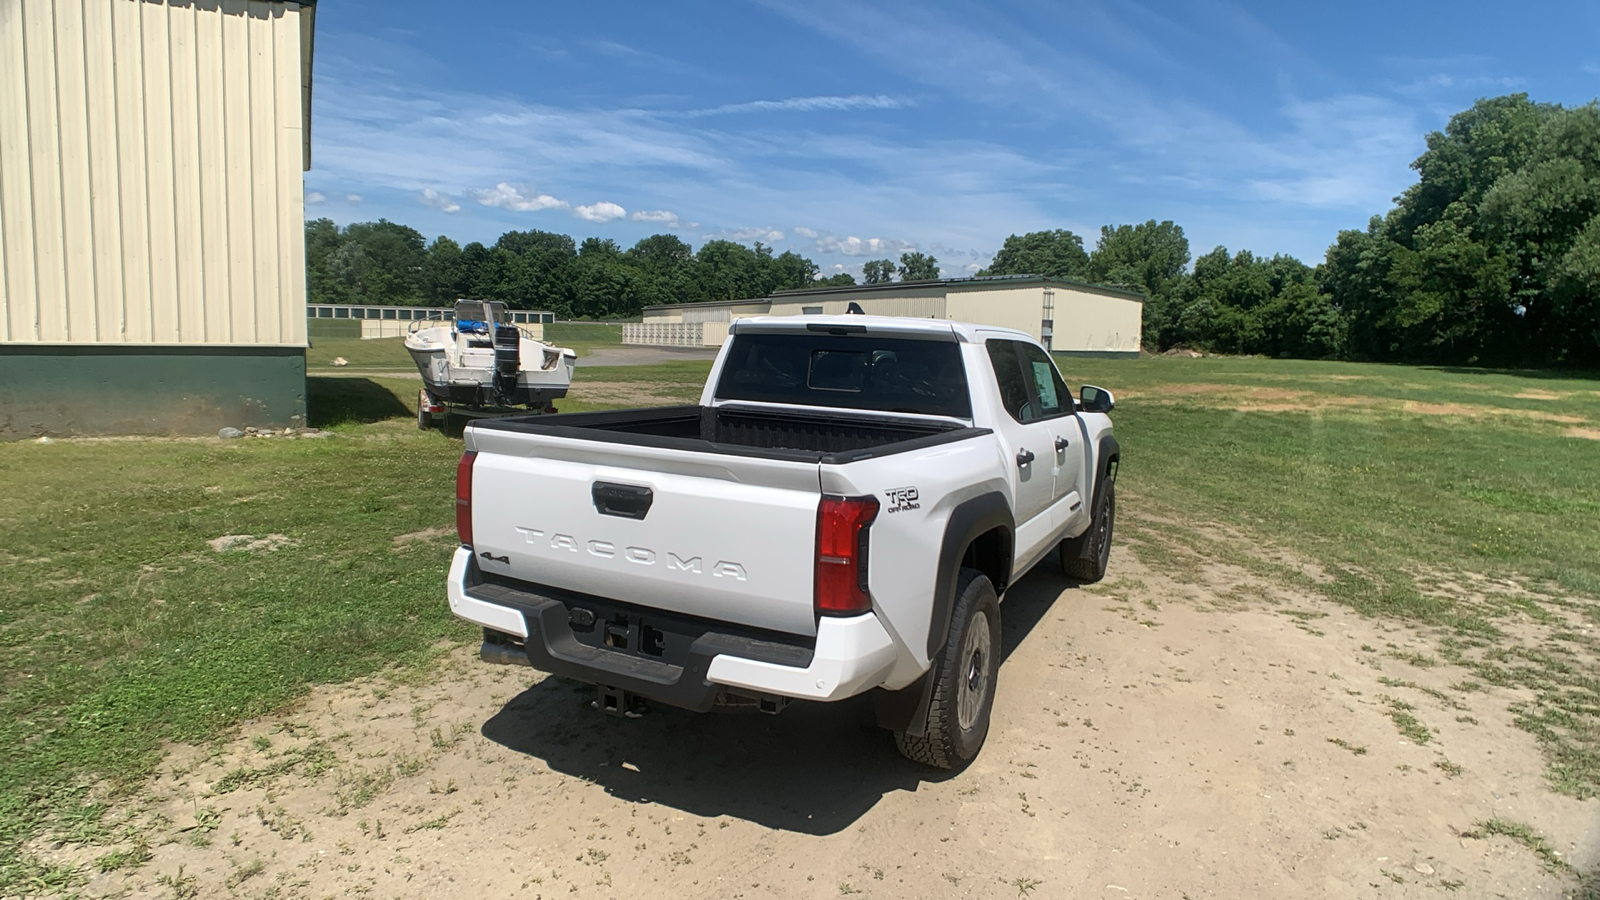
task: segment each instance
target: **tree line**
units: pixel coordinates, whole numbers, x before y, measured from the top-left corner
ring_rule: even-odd
[[[791,251],[779,254],[759,243],[752,247],[725,240],[708,241],[697,251],[673,234],[652,235],[625,250],[612,240],[590,237],[577,244],[572,236],[536,230],[506,232],[490,246],[476,241],[463,246],[443,235],[430,244],[412,227],[384,220],[339,227],[326,218],[306,223],[308,288],[312,303],[444,306],[459,298],[499,300],[514,308],[550,310],[562,318],[598,318],[632,316],[654,304],[755,297],[814,284],[819,270],[814,262]]]
[[[1420,178],[1364,230],[1344,230],[1315,267],[1286,254],[1267,257],[1220,247],[1194,258],[1182,228],[1170,221],[1102,227],[1092,250],[1071,230],[1010,235],[984,275],[1038,274],[1130,288],[1145,293],[1143,346],[1155,353],[1178,345],[1218,352],[1450,364],[1600,367],[1600,108],[1594,103],[1568,109],[1515,94],[1480,101],[1426,137],[1427,149],[1412,165]],[[765,297],[778,290],[856,283],[848,273],[824,278],[813,261],[792,251],[712,239],[696,250],[673,234],[652,235],[625,250],[610,239],[572,237],[538,230],[506,232],[491,246],[439,237],[430,244],[414,229],[384,220],[339,228],[326,218],[307,222],[308,285],[312,302],[444,305],[461,296],[504,301],[513,307],[547,309],[564,318],[633,316],[653,304]],[[939,263],[930,255],[908,251],[898,260],[869,260],[862,268],[866,284],[938,279]]]
[[[1008,238],[988,274],[1047,274],[1133,288],[1146,293],[1144,346],[1151,351],[1181,346],[1224,352],[1442,364],[1600,368],[1600,107],[1593,103],[1574,108],[1531,102],[1525,93],[1479,101],[1426,139],[1427,149],[1412,165],[1420,177],[1385,215],[1373,217],[1365,230],[1342,231],[1315,268],[1289,256],[1264,257],[1219,247],[1193,261],[1181,228],[1169,221],[1103,228],[1092,253],[1069,231],[1036,232]]]
[[[500,300],[512,308],[550,310],[562,318],[608,318],[637,316],[644,307],[657,304],[764,297],[781,290],[856,284],[848,272],[822,278],[817,263],[790,250],[779,254],[759,241],[752,247],[726,240],[709,240],[697,250],[673,234],[652,234],[624,251],[614,240],[590,237],[578,244],[572,236],[536,230],[506,232],[491,246],[476,241],[463,246],[443,235],[428,243],[417,229],[383,219],[341,227],[325,217],[305,223],[309,302],[334,304],[446,306],[461,298]],[[867,261],[864,272],[867,284],[937,279],[940,271],[935,257],[918,252],[902,253],[899,265],[888,259]]]

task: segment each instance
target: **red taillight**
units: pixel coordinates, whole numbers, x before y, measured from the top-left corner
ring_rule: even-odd
[[[818,509],[817,536],[817,552],[815,568],[815,607],[823,615],[851,615],[867,611],[870,607],[870,595],[867,588],[868,529],[879,511],[879,502],[873,497],[842,497],[824,495]]]
[[[477,451],[469,450],[464,452],[458,464],[456,476],[456,526],[461,544],[471,547],[473,541],[471,508],[472,474]]]

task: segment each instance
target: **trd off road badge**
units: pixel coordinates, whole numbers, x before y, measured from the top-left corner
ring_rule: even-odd
[[[891,489],[884,492],[890,504],[885,512],[890,513],[920,509],[918,488],[913,486]]]

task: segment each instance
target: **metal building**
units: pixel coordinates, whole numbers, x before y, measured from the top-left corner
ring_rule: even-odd
[[[304,421],[306,321],[303,172],[308,166],[314,0],[0,0],[0,284],[0,440],[46,433],[200,433],[226,425],[282,426]]]
[[[766,299],[666,305],[646,308],[642,324],[624,326],[624,342],[676,346],[719,346],[726,338],[728,323],[738,317],[766,315],[843,314],[853,301],[867,314],[955,320],[1013,328],[1030,334],[1055,353],[1068,356],[1137,357],[1141,343],[1143,294],[1046,276],[991,276],[878,285],[833,287],[781,292]]]

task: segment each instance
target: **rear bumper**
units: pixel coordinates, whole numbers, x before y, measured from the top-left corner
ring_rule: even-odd
[[[532,667],[558,675],[619,688],[672,705],[700,711],[709,710],[724,689],[753,694],[828,701],[846,698],[880,685],[898,658],[893,640],[873,613],[847,618],[823,617],[819,623],[815,643],[810,647],[768,640],[730,629],[726,632],[700,628],[686,634],[683,629],[667,634],[669,645],[680,643],[673,652],[653,659],[627,649],[612,649],[579,639],[572,626],[574,603],[570,596],[529,585],[517,587],[481,583],[469,549],[459,547],[452,562],[448,588],[451,610],[456,616],[504,636],[500,656],[522,652]]]

